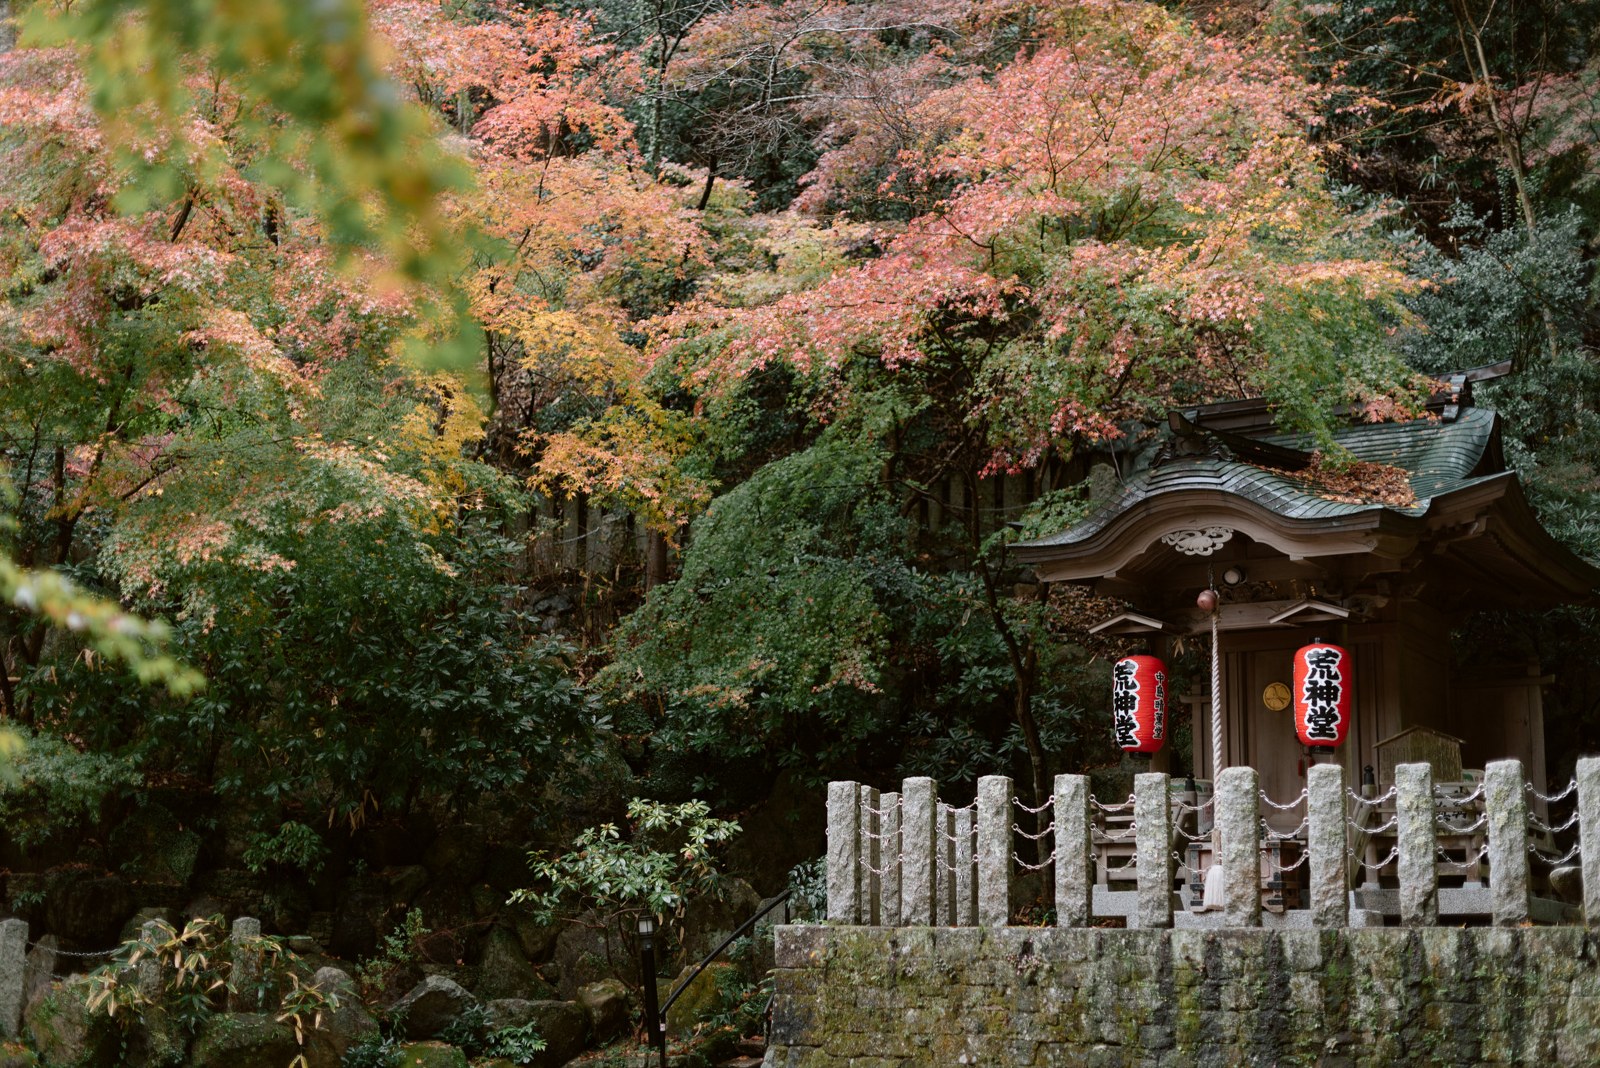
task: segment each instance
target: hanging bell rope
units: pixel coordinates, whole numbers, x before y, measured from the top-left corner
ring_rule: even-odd
[[[1197,597],[1197,604],[1211,615],[1211,726],[1213,799],[1216,795],[1216,783],[1224,764],[1224,752],[1222,736],[1223,720],[1221,697],[1221,678],[1218,633],[1219,600],[1215,590],[1212,569],[1208,564],[1208,587]],[[1226,907],[1222,868],[1219,862],[1221,857],[1220,824],[1220,820],[1212,825],[1212,862],[1205,874],[1201,912]]]
[[[1212,753],[1212,778],[1214,783],[1224,766],[1223,727],[1220,658],[1218,636],[1219,601],[1215,590],[1212,569],[1208,564],[1208,585],[1197,600],[1200,606],[1210,613],[1211,647],[1211,731]]]

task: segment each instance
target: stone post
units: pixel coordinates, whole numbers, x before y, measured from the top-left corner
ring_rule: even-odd
[[[1225,893],[1224,924],[1231,927],[1260,927],[1260,846],[1259,777],[1255,769],[1247,767],[1231,767],[1223,770],[1215,782],[1214,805]]]
[[[879,790],[862,784],[860,790],[859,811],[860,859],[862,870],[859,882],[859,915],[861,924],[877,926],[881,921],[881,886],[878,871],[882,870],[878,808],[879,804]]]
[[[1485,770],[1484,799],[1488,836],[1488,851],[1493,921],[1494,926],[1516,927],[1530,919],[1529,861],[1527,836],[1528,812],[1522,765],[1517,759],[1488,762]]]
[[[1172,925],[1172,892],[1171,815],[1169,795],[1169,776],[1164,773],[1139,773],[1134,778],[1134,811],[1136,846],[1137,908],[1137,926],[1141,928],[1166,928]]]
[[[977,909],[974,842],[975,815],[972,808],[964,808],[952,812],[951,832],[954,839],[955,875],[954,881],[955,905],[952,916],[952,923],[957,926],[977,926]]]
[[[25,921],[12,918],[0,922],[0,1030],[7,1039],[17,1039],[20,1034],[25,985],[28,926]]]
[[[60,943],[58,937],[48,933],[37,940],[27,955],[23,1001],[24,1011],[34,998],[50,987],[59,963]]]
[[[1349,923],[1348,858],[1344,767],[1336,763],[1314,764],[1308,774],[1308,831],[1310,902],[1313,924],[1318,927],[1343,928]]]
[[[860,790],[854,781],[837,781],[829,783],[828,798],[827,850],[827,921],[836,924],[859,924],[860,884]]]
[[[937,837],[936,815],[937,809],[937,792],[934,780],[925,776],[905,779],[902,786],[902,854],[901,877],[902,922],[909,926],[929,926],[933,924],[937,869],[936,859]]]
[[[986,776],[979,779],[976,809],[978,924],[985,927],[1004,927],[1009,924],[1011,909],[1013,836],[1012,804],[1013,784],[1009,776]]]
[[[884,873],[881,882],[882,923],[887,926],[900,926],[902,922],[900,895],[900,829],[901,823],[900,796],[898,792],[881,794],[880,804],[883,813],[882,852]]]
[[[934,922],[936,926],[948,926],[953,925],[955,867],[954,866],[953,815],[948,804],[940,802],[937,808],[936,824],[937,828],[937,862],[938,878],[936,888],[935,913]]]
[[[256,918],[240,916],[235,919],[231,928],[229,949],[231,954],[232,970],[228,1003],[231,1012],[260,1012],[263,1008],[257,989],[261,981],[263,961],[259,940],[261,936],[261,922]]]
[[[1080,775],[1058,775],[1054,781],[1055,864],[1054,872],[1057,925],[1065,927],[1087,927],[1091,919],[1092,865],[1090,795],[1088,777]]]
[[[153,950],[134,966],[135,983],[140,993],[146,998],[153,1002],[160,1000],[162,964],[154,949],[161,942],[160,923],[154,919],[141,924],[139,939],[142,945],[149,947]]]
[[[1438,920],[1435,812],[1431,764],[1423,763],[1397,764],[1395,771],[1397,796],[1396,805],[1400,916],[1403,926],[1434,926]]]
[[[1585,920],[1589,926],[1600,926],[1600,758],[1586,757],[1578,760],[1576,768],[1578,809],[1580,824],[1580,861],[1582,873],[1582,889]]]

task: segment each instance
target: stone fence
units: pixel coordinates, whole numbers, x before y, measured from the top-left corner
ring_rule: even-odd
[[[1576,781],[1552,797],[1535,794],[1515,759],[1489,763],[1482,783],[1469,791],[1436,790],[1429,764],[1400,764],[1388,792],[1350,790],[1340,765],[1314,765],[1301,797],[1281,804],[1261,793],[1257,771],[1242,766],[1222,771],[1209,802],[1174,801],[1168,774],[1137,774],[1132,797],[1109,805],[1093,798],[1086,775],[1058,775],[1051,798],[1036,809],[1022,804],[1006,776],[983,777],[972,804],[958,809],[940,802],[934,779],[908,777],[897,794],[851,782],[832,782],[828,794],[827,915],[831,924],[1002,928],[1012,921],[1019,870],[1052,872],[1055,925],[1081,928],[1108,916],[1121,916],[1129,927],[1356,927],[1381,925],[1387,915],[1405,926],[1436,926],[1443,915],[1484,919],[1503,927],[1577,919],[1578,907],[1533,892],[1537,875],[1545,885],[1564,884],[1590,926],[1600,921],[1600,757],[1579,760]],[[1292,884],[1300,906],[1263,910],[1263,889]],[[1206,910],[1188,911],[1174,889],[1187,884],[1197,905],[1204,884]],[[1573,806],[1569,819],[1553,826],[1537,814],[1564,803]],[[1303,808],[1303,817],[1293,830],[1277,831],[1262,812],[1290,819]],[[1015,851],[1019,842],[1046,855],[1026,859]],[[1462,886],[1441,886],[1441,875],[1461,878]],[[1376,846],[1393,842],[1381,858]]]
[[[62,957],[110,962],[122,952],[122,947],[98,952],[70,952],[60,949],[54,936],[45,935],[35,942],[29,940],[29,926],[25,920],[11,918],[0,921],[0,1037],[13,1040],[20,1035],[23,1014],[32,996],[59,976],[56,971]],[[239,917],[234,920],[226,948],[229,955],[234,990],[248,990],[260,977],[262,964],[260,920],[250,917]],[[148,956],[136,968],[140,984],[159,983],[160,965]],[[144,945],[155,946],[160,940],[159,925],[150,920],[141,927],[139,938]],[[230,1006],[239,998],[230,994]]]

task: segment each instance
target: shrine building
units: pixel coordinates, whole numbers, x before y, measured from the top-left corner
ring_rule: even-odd
[[[1389,466],[1404,474],[1378,496],[1313,479],[1307,439],[1280,431],[1265,400],[1253,399],[1200,406],[1170,413],[1170,435],[1148,467],[1130,475],[1112,500],[1072,528],[1016,547],[1043,581],[1079,583],[1131,607],[1095,625],[1095,632],[1147,636],[1152,655],[1169,655],[1177,641],[1205,644],[1216,626],[1224,764],[1256,767],[1268,795],[1293,798],[1302,789],[1310,752],[1298,742],[1289,706],[1294,651],[1319,638],[1350,650],[1353,693],[1345,743],[1334,752],[1354,784],[1369,766],[1381,785],[1398,762],[1429,760],[1439,781],[1468,780],[1494,758],[1520,758],[1536,790],[1546,788],[1541,687],[1550,681],[1535,662],[1451,665],[1450,631],[1471,612],[1484,609],[1536,610],[1596,600],[1600,572],[1553,539],[1538,522],[1503,454],[1501,417],[1472,403],[1473,384],[1508,372],[1505,364],[1448,376],[1449,390],[1430,399],[1427,417],[1404,422],[1344,423],[1334,438],[1358,460]],[[1156,769],[1212,779],[1211,698],[1203,683],[1191,694],[1193,767],[1172,769],[1158,753]],[[1217,591],[1215,618],[1196,603],[1207,588]]]

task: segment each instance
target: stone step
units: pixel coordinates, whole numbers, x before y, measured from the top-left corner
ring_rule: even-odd
[[[720,1063],[716,1068],[760,1068],[763,1062],[766,1048],[765,1040],[758,1037],[744,1037],[735,1044],[737,1055]]]

